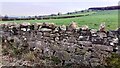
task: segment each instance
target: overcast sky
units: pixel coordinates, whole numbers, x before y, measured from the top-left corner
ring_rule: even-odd
[[[90,0],[84,1],[86,0],[82,1],[84,0],[22,0],[18,1],[14,0],[0,0],[0,15],[17,16],[27,16],[40,15],[55,14],[59,12],[64,13],[65,13],[69,12],[82,10],[87,9],[91,7],[96,7],[107,6],[111,6],[118,5],[119,0],[98,0],[100,1],[96,0]]]

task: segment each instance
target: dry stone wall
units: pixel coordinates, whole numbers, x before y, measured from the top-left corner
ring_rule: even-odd
[[[0,31],[2,42],[2,54],[3,62],[2,64],[6,66],[24,66],[22,65],[29,66],[35,66],[39,65],[48,66],[86,66],[90,67],[99,66],[105,66],[107,65],[105,61],[106,58],[111,56],[112,53],[115,53],[120,54],[120,32],[120,27],[118,30],[110,31],[106,31],[102,30],[98,31],[95,29],[90,29],[88,26],[78,27],[76,23],[74,22],[71,23],[71,24],[67,26],[63,25],[62,26],[58,26],[52,23],[41,23],[31,24],[27,23],[19,24],[12,23],[14,24],[1,24],[0,28],[3,29]],[[103,29],[104,27],[100,28]]]

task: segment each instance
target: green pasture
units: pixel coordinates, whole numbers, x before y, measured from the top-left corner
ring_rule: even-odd
[[[0,21],[0,23],[9,22],[7,23],[11,22],[15,22],[19,23],[26,22],[34,23],[39,22],[40,23],[47,22],[54,23],[58,25],[64,25],[62,24],[67,25],[69,24],[73,21],[77,22],[79,26],[86,25],[87,25],[91,28],[95,28],[96,29],[97,28],[98,29],[100,24],[103,22],[107,23],[106,24],[106,28],[109,30],[113,30],[117,28],[118,26],[118,11],[116,10],[109,10],[107,11],[97,11],[93,13],[91,13],[87,16],[78,17],[72,18],[59,19],[55,19],[41,20],[26,20],[12,21]]]

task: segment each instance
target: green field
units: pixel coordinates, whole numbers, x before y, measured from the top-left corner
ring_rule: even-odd
[[[77,22],[79,26],[86,25],[87,25],[91,28],[97,28],[98,29],[100,24],[102,23],[100,22],[105,22],[108,30],[112,30],[117,28],[118,26],[118,11],[116,10],[110,10],[106,11],[97,11],[94,13],[92,13],[88,12],[91,13],[87,16],[78,17],[72,18],[59,19],[55,19],[43,20],[26,20],[14,21],[18,23],[27,22],[33,23],[38,22],[42,23],[43,22],[47,22],[54,23],[58,25],[64,25],[62,24],[67,25],[73,21]],[[1,23],[6,22],[14,22],[12,21],[0,21]]]

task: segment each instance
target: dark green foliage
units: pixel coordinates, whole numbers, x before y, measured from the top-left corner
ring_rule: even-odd
[[[2,54],[4,55],[8,55],[9,53],[7,49],[2,49]]]
[[[57,64],[61,63],[61,61],[58,57],[52,56],[51,55],[51,60],[56,64]]]
[[[108,58],[107,59],[106,61],[109,67],[110,68],[120,68],[120,55],[116,54],[112,54],[112,56]]]

